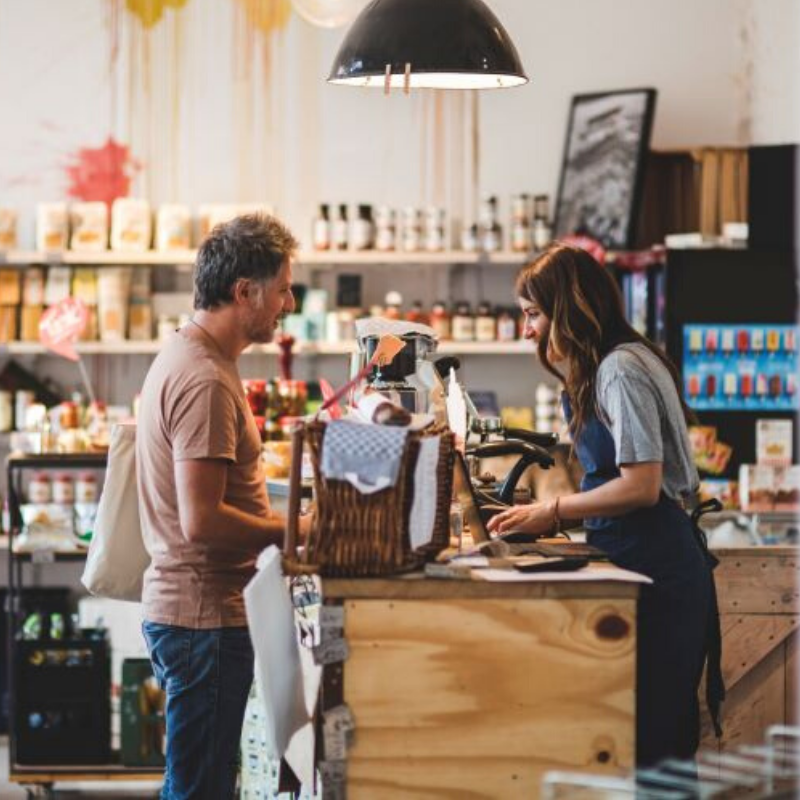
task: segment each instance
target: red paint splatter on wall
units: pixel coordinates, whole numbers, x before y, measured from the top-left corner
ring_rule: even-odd
[[[104,201],[110,206],[114,199],[129,195],[131,180],[134,174],[141,169],[141,164],[132,157],[127,146],[119,143],[110,137],[101,148],[80,148],[71,158],[66,168],[66,172],[69,182],[67,193],[69,197],[85,201]]]

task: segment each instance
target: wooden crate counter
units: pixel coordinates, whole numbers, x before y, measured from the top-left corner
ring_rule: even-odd
[[[538,797],[543,772],[558,769],[624,774],[633,767],[635,726],[635,630],[637,585],[616,582],[502,583],[405,578],[364,580],[327,579],[322,586],[326,604],[344,605],[344,634],[350,653],[342,667],[326,667],[323,694],[338,689],[355,720],[355,738],[347,753],[347,798],[445,798]]]
[[[796,547],[764,546],[713,551],[721,561],[715,573],[720,609],[723,652],[722,667],[728,695],[722,712],[723,736],[720,742],[715,739],[706,714],[704,720],[703,747],[728,751],[739,745],[763,742],[767,726],[775,724],[798,725],[798,624],[800,617],[798,606],[798,557],[800,550]]]

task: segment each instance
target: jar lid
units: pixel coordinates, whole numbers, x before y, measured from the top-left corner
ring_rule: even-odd
[[[80,481],[87,482],[96,482],[97,479],[94,473],[88,472],[79,473],[78,478]]]
[[[54,478],[54,480],[62,482],[67,482],[72,483],[73,479],[71,475],[67,473],[58,473]]]
[[[32,476],[32,481],[43,482],[50,482],[51,478],[50,474],[46,472],[35,472]]]

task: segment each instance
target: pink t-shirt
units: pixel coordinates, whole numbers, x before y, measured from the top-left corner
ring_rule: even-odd
[[[152,561],[144,577],[143,600],[144,618],[148,621],[197,629],[246,625],[242,589],[255,572],[255,559],[262,546],[256,542],[247,551],[225,546],[225,531],[219,531],[217,545],[191,543],[182,531],[178,512],[174,468],[176,461],[198,459],[224,459],[228,464],[224,502],[244,512],[264,517],[269,516],[269,504],[260,464],[260,438],[244,393],[236,362],[223,357],[212,342],[191,337],[181,330],[170,337],[149,370],[142,390],[136,436],[137,476],[143,539]]]

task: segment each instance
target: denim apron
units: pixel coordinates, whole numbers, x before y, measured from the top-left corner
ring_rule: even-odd
[[[637,668],[636,759],[639,766],[651,765],[666,757],[692,759],[698,747],[700,730],[698,692],[707,652],[713,648],[713,630],[719,631],[715,591],[709,555],[690,518],[679,504],[662,493],[656,504],[615,517],[593,517],[584,520],[588,543],[604,551],[615,565],[650,576],[654,583],[641,588],[637,617]],[[575,451],[585,473],[581,483],[581,491],[593,489],[619,476],[614,440],[608,428],[593,415],[585,423],[575,443]],[[563,400],[566,419],[571,422],[571,411],[566,395]],[[717,657],[713,672],[721,687]]]

